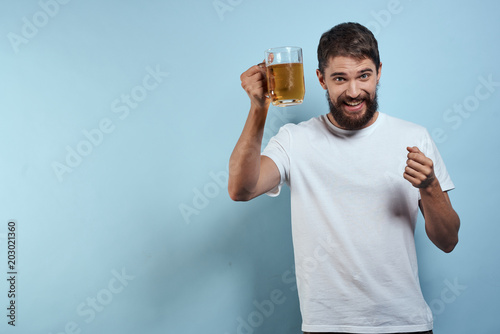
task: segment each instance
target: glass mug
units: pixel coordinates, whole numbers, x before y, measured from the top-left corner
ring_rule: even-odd
[[[265,55],[265,62],[267,75],[268,93],[273,105],[282,107],[296,105],[302,103],[305,95],[305,83],[303,69],[303,64],[302,49],[298,47],[280,47],[266,50]]]

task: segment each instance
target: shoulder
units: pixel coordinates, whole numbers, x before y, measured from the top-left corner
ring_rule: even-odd
[[[401,127],[419,129],[425,129],[424,127],[416,123],[401,119],[387,114],[383,114],[384,117],[386,122],[391,125],[397,125]]]
[[[407,133],[427,135],[427,129],[421,125],[386,114],[382,114],[384,118],[384,122],[385,126],[395,131]]]
[[[272,141],[278,142],[281,146],[286,147],[291,147],[292,143],[301,143],[303,144],[314,141],[324,132],[325,125],[321,119],[321,116],[315,117],[308,120],[297,123],[289,123],[282,126],[279,130],[277,134],[273,136]]]
[[[291,135],[317,132],[319,130],[325,128],[323,116],[317,116],[305,121],[298,123],[289,123],[283,126],[282,129],[290,133]]]
[[[431,136],[427,129],[423,126],[409,121],[404,120],[388,115],[384,115],[385,118],[384,127],[381,132],[386,139],[394,140],[394,142],[408,146],[417,146],[424,154],[428,155],[437,150],[437,149]]]

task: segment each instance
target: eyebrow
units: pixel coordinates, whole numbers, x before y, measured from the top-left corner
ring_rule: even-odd
[[[335,72],[331,74],[330,77],[341,76],[346,76],[346,73],[344,72]],[[370,68],[366,68],[358,72],[359,73],[361,74],[369,72],[373,73],[373,70]]]

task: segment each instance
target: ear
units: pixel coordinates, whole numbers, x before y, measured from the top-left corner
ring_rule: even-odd
[[[380,62],[380,63],[377,75],[377,83],[378,85],[381,76],[382,64],[382,62]]]
[[[327,86],[325,82],[325,79],[323,75],[319,69],[317,69],[316,72],[318,78],[321,86],[322,86],[323,89],[327,90]]]

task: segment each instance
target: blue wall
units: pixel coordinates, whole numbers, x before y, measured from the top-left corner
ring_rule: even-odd
[[[288,188],[277,198],[262,197],[248,203],[233,203],[226,192],[228,159],[246,118],[249,101],[239,82],[240,73],[263,59],[265,48],[293,44],[303,47],[306,76],[306,100],[301,106],[270,110],[265,142],[286,122],[297,122],[328,112],[324,94],[315,77],[317,43],[321,34],[339,22],[357,21],[370,27],[378,39],[383,66],[379,98],[380,111],[427,126],[435,139],[457,188],[449,194],[462,222],[459,245],[452,254],[443,254],[427,240],[421,219],[416,234],[423,292],[435,315],[435,333],[499,333],[500,284],[498,203],[500,70],[499,63],[499,1],[427,1],[398,0],[356,1],[270,1],[254,0],[152,1],[4,0],[0,2],[0,107],[2,118],[0,125],[0,277],[0,333],[300,333],[300,315],[294,282]],[[8,268],[8,222],[16,222],[16,266]],[[15,302],[15,328],[8,323],[10,300]],[[16,299],[8,297],[10,276],[14,276]]]

